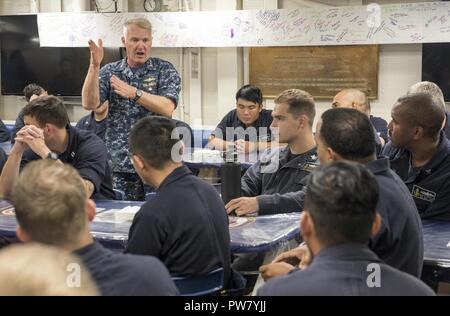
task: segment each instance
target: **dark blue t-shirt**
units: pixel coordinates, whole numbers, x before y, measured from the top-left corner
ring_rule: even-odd
[[[224,284],[230,285],[230,265],[231,257],[228,218],[222,201],[215,188],[192,174],[187,167],[181,166],[173,171],[162,183],[157,190],[154,198],[146,202],[136,214],[130,229],[126,252],[145,255],[152,255],[160,259],[168,269],[172,276],[180,276],[203,275],[219,267],[224,267]]]
[[[380,260],[366,245],[354,244],[339,244],[322,249],[314,258],[310,266],[303,270],[295,270],[288,275],[271,279],[262,287],[258,291],[258,295],[263,296],[380,296],[434,296],[435,294],[430,288],[417,278],[393,268]],[[369,281],[379,280],[378,286],[369,286]],[[377,278],[372,271],[377,271]]]
[[[420,279],[423,263],[423,234],[421,221],[415,204],[408,189],[396,173],[390,169],[389,160],[383,156],[383,158],[367,163],[366,166],[375,176],[379,187],[379,199],[376,210],[381,215],[382,223],[379,233],[370,239],[369,248],[376,253],[378,257],[391,266],[408,273]]]
[[[6,164],[7,159],[7,155],[3,149],[1,147],[0,150],[0,173],[2,172],[5,162]]]
[[[444,132],[447,138],[450,139],[450,113],[448,112],[446,112],[446,123],[444,127]]]
[[[379,117],[375,117],[371,115],[370,118],[370,120],[376,131],[379,136],[384,139],[384,140],[386,144],[389,140],[388,133],[388,123],[383,119]]]
[[[16,119],[15,124],[12,130],[11,135],[11,143],[14,144],[16,135],[19,130],[25,126],[25,124],[23,118],[23,109],[18,115],[18,116]]]
[[[0,120],[0,142],[5,142],[10,141],[10,138],[11,136],[9,131],[5,124],[4,124],[2,120]]]
[[[178,295],[178,291],[167,270],[159,260],[150,256],[128,255],[114,252],[105,248],[97,243],[93,243],[75,251],[74,254],[78,255],[86,266],[103,296],[169,296]]]
[[[107,117],[100,121],[95,120],[94,112],[92,112],[92,113],[81,118],[76,125],[77,128],[90,131],[96,134],[100,139],[104,140],[108,121]]]
[[[237,115],[237,111],[238,110],[234,109],[227,114],[221,121],[218,125],[215,130],[211,135],[213,135],[217,137],[221,136],[221,139],[230,141],[234,141],[238,139],[243,139],[247,141],[251,141],[249,133],[249,128],[251,127],[255,128],[256,134],[257,139],[253,140],[254,141],[271,141],[272,137],[270,126],[273,119],[271,115],[272,111],[270,110],[262,109],[258,118],[250,127],[246,127],[239,119]],[[231,127],[236,129],[234,134],[233,139],[227,139],[226,130],[227,127]]]
[[[383,149],[382,155],[389,156],[391,167],[405,183],[411,193],[420,215],[422,219],[430,219],[450,221],[450,142],[442,131],[441,133],[438,148],[435,154],[427,164],[418,168],[411,167],[411,152],[405,149],[396,149],[390,141]]]

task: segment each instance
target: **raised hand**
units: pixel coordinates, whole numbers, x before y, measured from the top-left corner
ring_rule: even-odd
[[[104,55],[103,43],[101,39],[99,39],[97,45],[93,40],[89,40],[88,44],[89,44],[90,55],[91,55],[90,59],[90,63],[96,67],[100,67],[101,63],[103,59]]]

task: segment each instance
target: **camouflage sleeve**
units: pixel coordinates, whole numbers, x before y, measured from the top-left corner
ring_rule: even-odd
[[[106,65],[100,69],[99,78],[100,104],[102,104],[107,100],[109,100],[110,90],[111,88],[110,83],[111,73],[109,65]]]
[[[177,71],[172,64],[168,62],[165,62],[161,65],[158,86],[158,95],[166,97],[170,99],[174,102],[175,108],[178,103],[179,94],[181,89],[181,79]]]

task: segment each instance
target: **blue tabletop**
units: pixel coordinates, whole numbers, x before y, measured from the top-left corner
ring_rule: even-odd
[[[223,154],[224,153],[216,150],[211,150],[199,148],[186,148],[183,157],[183,161],[188,167],[199,168],[220,168],[224,160],[222,157]],[[259,155],[255,152],[248,154],[238,154],[237,159],[241,164],[241,168],[245,170],[251,166],[258,161]]]
[[[282,214],[265,216],[249,217],[230,217],[230,232],[231,250],[236,253],[251,252],[267,252],[292,239],[298,236],[299,232],[299,225],[300,213],[291,213],[289,214]],[[109,248],[119,250],[124,248],[127,242],[129,229],[134,215],[139,209],[144,202],[116,201],[96,201],[97,213],[95,218],[91,225],[91,231],[94,238]],[[8,202],[0,200],[0,235],[11,237],[15,235],[16,220],[14,214],[13,208]]]
[[[423,220],[424,246],[424,259],[425,263],[430,263],[450,268],[450,222]]]
[[[283,214],[252,217],[230,217],[230,234],[232,252],[266,252],[299,235],[299,213]],[[144,202],[116,201],[96,201],[97,209],[96,219],[92,223],[91,230],[94,238],[112,248],[120,249],[125,247],[128,237],[129,230],[134,214]],[[430,221],[426,219],[423,223],[424,241],[424,255],[425,263],[436,265],[450,269],[450,222]],[[0,235],[11,237],[15,235],[16,220],[13,208],[8,202],[0,200]]]

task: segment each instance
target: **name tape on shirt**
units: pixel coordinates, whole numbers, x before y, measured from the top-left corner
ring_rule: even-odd
[[[311,172],[320,165],[317,165],[319,164],[308,162],[307,162],[302,165],[302,170],[309,172]]]
[[[431,203],[434,202],[434,201],[436,197],[436,193],[432,191],[428,190],[416,185],[414,185],[412,189],[412,196],[415,198],[426,201]]]

